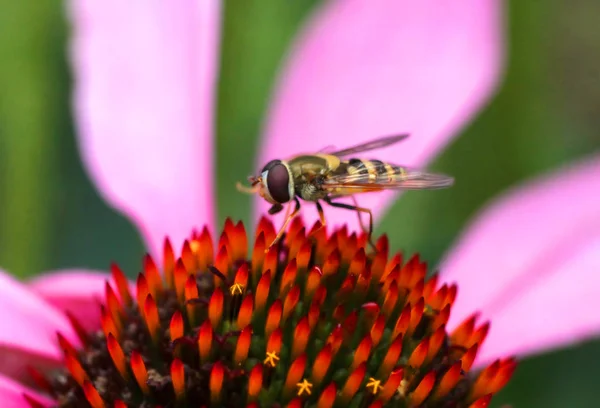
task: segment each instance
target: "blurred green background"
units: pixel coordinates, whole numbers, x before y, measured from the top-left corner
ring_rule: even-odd
[[[596,109],[600,104],[600,34],[597,18],[600,14],[600,3],[594,0],[508,1],[507,6],[509,62],[505,82],[493,102],[431,166],[455,176],[460,181],[455,188],[437,193],[404,195],[385,219],[400,228],[388,232],[395,247],[420,252],[434,265],[472,215],[500,191],[520,181],[600,149],[599,116]],[[66,59],[67,26],[62,2],[19,2],[0,0],[0,255],[0,266],[23,278],[48,270],[69,267],[105,268],[111,260],[119,262],[132,275],[137,272],[143,246],[133,225],[105,205],[87,178],[77,154],[70,108],[70,74]],[[225,3],[219,99],[217,154],[219,221],[228,215],[250,221],[250,200],[235,192],[233,184],[253,171],[253,156],[241,152],[256,151],[256,141],[278,66],[293,35],[317,1],[249,0]],[[523,360],[511,384],[494,401],[494,407],[509,402],[515,407],[597,407],[600,372],[600,341],[593,341],[577,347]],[[233,139],[239,148],[235,152],[226,148]],[[247,146],[240,146],[240,135],[246,135]]]

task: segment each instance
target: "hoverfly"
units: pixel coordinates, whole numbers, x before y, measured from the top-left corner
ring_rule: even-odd
[[[356,211],[363,231],[367,232],[369,243],[374,246],[371,240],[373,229],[373,217],[370,209],[358,206],[354,195],[359,193],[376,192],[387,190],[414,190],[446,188],[453,184],[454,178],[440,174],[435,174],[374,159],[369,160],[356,158],[343,159],[347,156],[386,147],[406,139],[408,134],[379,138],[359,145],[328,153],[300,154],[285,160],[276,159],[270,161],[262,168],[260,175],[247,177],[252,187],[246,187],[237,182],[238,191],[249,193],[257,193],[272,205],[268,212],[272,215],[282,211],[285,203],[290,203],[284,223],[273,242],[269,246],[273,246],[282,236],[288,224],[300,211],[300,199],[315,202],[322,226],[326,225],[321,201],[333,207]],[[369,215],[369,226],[367,231],[362,223],[361,212]],[[350,196],[354,201],[354,205],[334,201],[337,199]],[[296,207],[289,213],[292,203]]]

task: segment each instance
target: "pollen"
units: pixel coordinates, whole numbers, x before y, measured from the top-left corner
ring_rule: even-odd
[[[228,219],[216,241],[207,228],[192,232],[177,252],[170,239],[165,239],[161,262],[145,254],[133,293],[123,271],[114,263],[110,268],[114,284],[105,285],[105,298],[100,307],[101,328],[89,334],[72,314],[68,317],[82,345],[79,349],[59,334],[57,342],[64,354],[64,367],[52,372],[29,371],[40,392],[54,398],[56,407],[155,407],[178,406],[229,407],[321,407],[354,406],[377,407],[487,407],[493,395],[505,386],[517,366],[513,358],[499,359],[479,372],[471,370],[478,351],[492,327],[488,322],[479,322],[476,312],[449,334],[445,327],[458,292],[456,285],[441,283],[438,276],[428,277],[426,263],[417,255],[391,254],[387,237],[381,236],[372,250],[365,234],[350,232],[345,226],[330,233],[318,222],[308,229],[298,216],[278,243],[267,249],[277,231],[267,218],[260,219],[251,246],[244,225]],[[41,405],[27,395],[23,402],[34,408]]]

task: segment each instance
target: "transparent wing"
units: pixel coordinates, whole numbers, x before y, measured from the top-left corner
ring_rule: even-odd
[[[341,150],[328,153],[339,157],[347,156],[353,154],[369,151],[386,147],[399,142],[405,139],[410,135],[407,134],[383,137],[374,140]]]
[[[364,192],[371,192],[387,190],[422,190],[446,188],[452,186],[454,182],[454,178],[441,174],[431,173],[420,170],[397,166],[392,166],[393,172],[382,169],[376,169],[377,174],[362,173],[331,175],[326,178],[322,184],[322,188],[337,196],[349,195]]]

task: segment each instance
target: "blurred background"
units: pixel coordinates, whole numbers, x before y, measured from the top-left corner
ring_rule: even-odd
[[[384,221],[399,226],[397,230],[387,231],[395,248],[421,252],[431,264],[436,264],[466,223],[485,203],[507,187],[600,149],[600,52],[600,32],[598,25],[600,2],[592,0],[513,1],[507,2],[508,66],[504,83],[492,102],[430,167],[453,175],[460,181],[455,188],[431,194],[407,194],[397,202]],[[45,271],[69,267],[105,269],[114,259],[132,276],[137,273],[144,248],[135,228],[103,203],[84,173],[76,148],[70,105],[71,80],[66,58],[68,30],[62,2],[20,2],[0,0],[0,203],[0,266],[23,279]],[[217,127],[217,164],[219,223],[227,216],[250,221],[250,200],[234,191],[234,183],[253,171],[254,156],[245,152],[257,151],[256,142],[276,72],[293,34],[318,1],[247,0],[225,2]],[[515,407],[597,407],[600,372],[600,340],[523,361],[510,385],[494,399],[493,407],[508,403]],[[233,151],[225,147],[234,139],[240,149]]]

